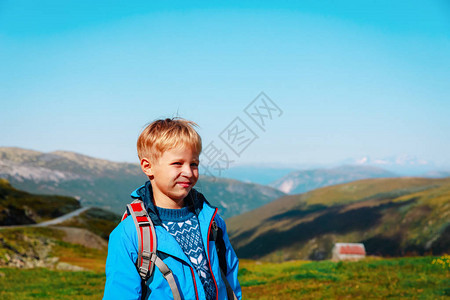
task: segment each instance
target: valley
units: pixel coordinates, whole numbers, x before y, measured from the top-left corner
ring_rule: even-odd
[[[225,215],[230,239],[241,261],[239,278],[246,299],[304,299],[347,297],[408,297],[417,296],[442,300],[449,296],[448,281],[449,264],[445,264],[450,245],[450,178],[385,177],[381,176],[321,187],[304,193],[289,195],[269,187],[222,178],[203,178],[196,188],[206,195],[216,195],[211,202],[218,205]],[[25,225],[33,227],[0,228],[0,299],[31,299],[44,297],[54,299],[101,299],[105,280],[104,271],[109,234],[118,223],[126,201],[107,194],[116,191],[125,194],[123,184],[138,181],[139,173],[136,165],[111,165],[107,162],[70,153],[45,154],[19,151],[22,158],[3,152],[0,168],[2,176],[13,180],[0,179],[0,225]],[[332,246],[338,242],[363,242],[369,257],[359,262],[330,262]],[[49,221],[81,209],[79,214],[47,227],[39,227]],[[109,192],[98,192],[99,198],[89,198],[92,186]],[[444,265],[436,265],[439,256],[443,257]],[[112,206],[119,207],[115,213],[109,210]],[[24,186],[31,190],[24,191],[16,185]],[[94,199],[98,200],[98,206],[89,206],[95,203]],[[20,289],[18,285],[26,285],[27,289]],[[55,195],[59,190],[65,196]],[[76,198],[67,195],[76,192]],[[17,168],[18,163],[25,169]]]

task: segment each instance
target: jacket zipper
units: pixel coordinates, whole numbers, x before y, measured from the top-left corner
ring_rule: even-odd
[[[209,243],[210,245],[210,233],[212,224],[216,214],[217,214],[218,208],[215,208],[215,211],[209,225],[208,232],[207,241],[208,259],[208,263],[212,278],[215,285],[216,291],[216,299],[218,299],[219,292],[218,289],[217,283],[212,270],[211,263],[211,257],[210,248]]]
[[[192,267],[190,266],[189,266],[190,268],[193,281],[195,291],[196,297],[197,300],[199,299],[198,295],[196,282],[195,277],[194,271]]]

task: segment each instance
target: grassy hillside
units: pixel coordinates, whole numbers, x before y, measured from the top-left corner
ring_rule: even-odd
[[[92,254],[94,258],[104,257],[109,235],[120,219],[118,215],[96,208],[90,208],[81,214],[55,226],[38,228],[32,227],[7,227],[0,228],[0,266],[6,266],[24,268],[38,267],[57,268],[74,268],[68,263],[75,261],[88,266],[93,262],[88,259]],[[7,217],[2,225],[23,225],[38,222],[50,218],[54,218],[79,208],[79,202],[75,199],[66,197],[33,195],[14,189],[4,180],[0,180],[0,215]],[[104,269],[102,264],[99,269]]]
[[[418,258],[384,259],[379,260],[371,259],[358,262],[348,262],[338,263],[326,261],[320,262],[295,261],[278,264],[249,261],[241,261],[239,277],[243,293],[243,299],[336,299],[347,298],[370,299],[402,298],[425,299],[448,299],[450,295],[449,267],[433,263],[434,257],[422,257]],[[34,299],[38,298],[57,299],[102,299],[105,277],[103,272],[97,271],[83,271],[79,272],[53,271],[41,268],[29,270],[12,269],[0,268],[0,299]]]
[[[332,246],[337,242],[365,242],[367,253],[376,255],[395,256],[410,254],[443,253],[450,250],[450,178],[442,179],[408,178],[384,178],[363,180],[319,189],[303,194],[284,197],[254,211],[227,220],[229,235],[238,255],[245,258],[262,258],[272,260],[303,259],[324,259],[330,257]]]
[[[41,267],[60,270],[80,270],[85,269],[101,271],[104,269],[104,264],[106,257],[106,249],[107,243],[102,239],[86,230],[81,229],[67,230],[69,228],[53,228],[12,228],[0,230],[0,267],[5,266],[19,268],[32,268]]]
[[[10,228],[0,230],[0,299],[34,299],[38,298],[59,299],[101,299],[105,281],[104,267],[107,253],[105,240],[97,235],[105,237],[120,217],[98,209],[90,209],[81,215],[64,223],[64,227],[40,228]],[[444,299],[450,296],[449,281],[449,273],[450,261],[448,257],[437,260],[431,256],[419,258],[381,259],[370,258],[359,262],[324,262],[295,261],[280,263],[269,263],[258,261],[241,260],[239,278],[245,299],[303,299],[358,297],[363,298],[414,297],[434,299]],[[411,201],[405,190],[407,184],[391,184],[390,192],[377,197],[367,196],[366,192],[360,191],[364,196],[363,201],[351,200],[341,208],[355,210],[369,201],[373,207],[377,207],[376,200],[384,203],[389,200],[400,203]],[[442,191],[448,191],[448,183],[436,181],[421,189],[409,187],[415,197],[430,197],[429,203],[447,203],[447,195]],[[334,198],[321,204],[325,207],[333,208],[338,207]],[[372,189],[372,185],[366,185],[366,189]],[[410,209],[404,211],[408,217]],[[313,201],[312,207],[319,205]],[[398,192],[400,186],[402,193]],[[446,207],[441,207],[444,212]],[[388,193],[392,198],[387,197]]]
[[[321,189],[306,194],[281,198],[278,203],[271,203],[260,209],[246,214],[243,219],[233,218],[228,224],[234,243],[244,246],[236,249],[242,258],[246,252],[252,254],[257,253],[261,257],[279,261],[306,255],[318,255],[341,238],[347,241],[365,241],[369,253],[375,249],[382,251],[400,251],[412,253],[448,251],[449,239],[449,219],[450,179],[435,179],[403,178],[402,179],[368,180]],[[120,217],[99,209],[90,209],[81,215],[64,223],[62,227],[42,228],[9,228],[0,230],[0,299],[98,299],[102,297],[105,280],[104,269],[107,252],[105,239]],[[432,257],[384,259],[369,258],[361,262],[299,261],[276,263],[241,260],[239,276],[245,299],[307,299],[357,297],[362,298],[396,298],[405,297],[435,299],[447,299],[450,295],[449,282],[450,262],[448,257],[437,260]],[[15,190],[2,180],[4,202],[23,210],[29,205],[36,204],[38,208],[26,208],[36,212],[40,206],[50,206],[44,212],[49,216],[54,209],[67,209],[74,199],[63,197],[61,202],[46,202],[37,196]],[[235,220],[247,222],[248,227],[243,229],[236,225]],[[388,240],[392,243],[379,243],[380,239]],[[379,245],[389,245],[385,249]],[[274,249],[274,245],[283,247]]]
[[[247,261],[242,261],[239,279],[242,286],[245,299],[337,299],[346,298],[369,299],[403,298],[424,299],[448,299],[450,295],[449,262],[444,268],[440,265],[433,263],[434,257],[428,257],[412,258],[386,259],[369,259],[357,262],[335,262],[327,261],[317,262],[295,261],[278,264]]]
[[[70,212],[80,207],[80,203],[76,199],[68,197],[48,195],[35,195],[15,189],[4,179],[0,179],[0,225],[31,224],[54,218]]]
[[[5,268],[0,268],[0,298],[6,300],[16,300],[53,299],[57,300],[64,299],[68,299],[97,300],[102,298],[105,279],[104,274],[100,272],[84,271],[77,272],[67,271],[57,271],[39,268],[29,270]]]

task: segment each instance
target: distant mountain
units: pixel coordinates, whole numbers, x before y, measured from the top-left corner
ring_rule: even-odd
[[[196,189],[205,195],[209,202],[220,208],[220,215],[226,218],[240,214],[254,209],[270,202],[285,195],[286,194],[270,187],[252,183],[244,183],[233,179],[215,178],[205,176],[200,179],[196,186]]]
[[[450,252],[450,179],[408,178],[385,178],[369,179],[317,189],[303,194],[286,196],[250,212],[228,219],[227,223],[229,236],[239,257],[244,258],[276,260],[307,259],[323,259],[331,257],[331,250],[335,242],[364,242],[368,255],[400,256],[409,254],[420,255],[427,253],[440,254]]]
[[[441,178],[450,177],[450,171],[430,171],[424,174],[423,173],[423,177],[436,178]]]
[[[328,169],[317,169],[294,171],[279,179],[269,185],[285,193],[292,194],[297,194],[306,192],[321,187],[349,182],[362,179],[388,177],[397,177],[397,175],[391,172],[379,168],[367,166],[347,165]]]
[[[98,206],[118,213],[123,210],[126,202],[130,199],[129,195],[132,190],[142,184],[146,179],[137,165],[111,162],[74,153],[61,151],[49,153],[45,153],[17,148],[0,148],[0,177],[5,178],[15,187],[29,192],[43,194],[55,194],[75,197],[85,206]]]
[[[49,153],[43,153],[36,151],[17,148],[0,148],[0,178],[7,178],[13,186],[30,192],[42,194],[55,194],[75,197],[85,206],[98,206],[116,213],[120,214],[124,211],[126,204],[130,202],[130,193],[144,183],[147,179],[141,170],[139,164],[120,163],[94,158],[72,152],[60,151]],[[240,182],[233,180],[203,176],[195,187],[203,192],[210,203],[220,208],[221,214],[225,218],[254,209],[284,195],[284,193],[270,187]]]
[[[244,182],[248,182],[255,183],[263,185],[267,185],[276,180],[297,169],[290,167],[275,167],[260,165],[241,165],[237,166],[233,166],[228,169],[224,170],[222,176],[228,178],[230,178]]]
[[[389,171],[396,173],[402,176],[417,176],[427,172],[433,171],[441,168],[431,161],[404,154],[405,155],[398,155],[386,157],[379,158],[375,158],[368,156],[364,156],[359,158],[353,159],[353,158],[343,161],[342,164],[347,164],[363,166],[370,166],[382,168]]]

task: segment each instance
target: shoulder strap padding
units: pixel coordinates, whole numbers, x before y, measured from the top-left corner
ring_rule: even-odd
[[[145,281],[152,275],[154,268],[156,256],[157,243],[155,230],[153,224],[144,207],[143,201],[136,200],[127,206],[127,211],[126,213],[132,217],[137,230],[138,242],[138,258],[136,262],[136,266],[141,277]]]
[[[156,265],[167,281],[173,294],[174,300],[181,300],[181,298],[175,278],[172,272],[168,267],[156,254],[157,248],[157,240],[154,225],[145,208],[143,202],[139,199],[137,199],[127,206],[127,210],[122,217],[122,221],[128,216],[132,217],[137,230],[138,242],[138,258],[136,262],[136,266],[140,276],[145,283],[152,276],[155,264]]]

